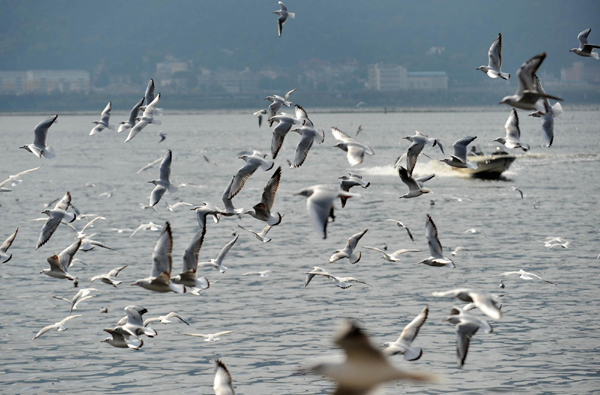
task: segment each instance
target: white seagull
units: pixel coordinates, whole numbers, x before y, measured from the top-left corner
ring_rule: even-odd
[[[315,185],[301,190],[294,195],[297,195],[307,197],[307,206],[308,212],[314,227],[323,239],[327,239],[327,225],[329,217],[334,218],[334,201],[338,198],[343,197],[348,198],[361,196],[357,194],[335,189],[324,185]]]
[[[365,246],[362,248],[364,248],[372,250],[377,251],[383,254],[381,258],[382,259],[384,259],[389,262],[398,262],[400,261],[399,256],[406,253],[416,252],[420,252],[423,250],[411,249],[400,249],[390,254],[389,254],[385,251],[379,248],[369,246]]]
[[[456,326],[457,340],[457,346],[456,344],[458,368],[462,368],[464,364],[467,355],[471,337],[481,328],[486,333],[494,332],[492,326],[486,321],[467,312],[463,309],[457,307],[453,307],[450,312],[450,316],[445,319]]]
[[[414,238],[408,227],[406,226],[400,221],[393,219],[386,219],[385,221],[395,222],[397,226],[405,229],[406,230],[409,237],[413,242],[414,244],[415,242]]]
[[[53,209],[47,209],[41,212],[49,216],[42,229],[36,246],[36,250],[47,242],[51,237],[58,227],[61,221],[65,220],[68,222],[72,222],[77,218],[76,214],[67,212],[68,209],[71,203],[71,195],[68,191],[63,198],[57,203]]]
[[[510,79],[510,74],[501,71],[502,61],[501,53],[502,49],[502,35],[500,32],[493,42],[488,52],[488,66],[482,65],[475,70],[480,70],[491,78],[501,78],[506,80]]]
[[[278,122],[272,133],[271,148],[271,154],[274,160],[276,158],[283,144],[284,140],[288,133],[291,129],[294,124],[298,123],[298,120],[292,115],[285,113],[280,113],[282,114],[272,116],[270,119],[271,122]]]
[[[315,277],[316,274],[313,273],[317,272],[322,273],[327,273],[327,270],[323,268],[319,267],[313,267],[313,268],[310,272],[306,273],[306,276],[304,284],[304,288],[306,288],[314,277]]]
[[[323,276],[328,278],[332,280],[335,284],[337,286],[343,289],[351,288],[352,283],[358,283],[366,285],[371,287],[371,285],[363,281],[361,281],[353,277],[340,277],[332,275],[327,272],[315,271],[311,271],[304,274],[310,275],[314,275]]]
[[[13,186],[17,185],[20,181],[21,176],[32,172],[38,170],[41,166],[34,168],[20,172],[15,175],[11,175],[5,180],[1,182],[0,183],[0,192],[9,192],[13,190],[6,188],[3,187],[10,183],[12,185],[7,185],[9,186]]]
[[[433,292],[432,295],[438,297],[452,297],[468,303],[472,303],[485,314],[494,319],[499,319],[502,317],[502,313],[494,296],[490,294],[470,289],[462,288],[441,292]]]
[[[143,345],[143,340],[134,335],[132,335],[122,327],[118,326],[112,329],[110,328],[106,328],[102,330],[112,335],[111,336],[100,341],[109,344],[114,347],[121,348],[130,348],[135,350],[139,350]]]
[[[366,395],[376,393],[379,387],[386,382],[397,380],[405,380],[421,382],[438,381],[437,377],[430,374],[400,370],[390,364],[386,357],[381,351],[374,347],[368,337],[364,334],[363,330],[352,321],[345,321],[336,336],[334,342],[344,350],[346,357],[344,361],[324,359],[307,368],[307,370],[329,377],[337,382],[336,395]]]
[[[147,309],[140,306],[134,305],[130,305],[123,308],[127,315],[120,320],[117,325],[121,326],[125,331],[134,336],[138,336],[145,335],[149,337],[153,337],[157,335],[157,332],[153,329],[145,326],[142,318],[143,314],[147,313]]]
[[[267,155],[259,151],[253,151],[252,155],[243,155],[238,158],[242,159],[246,162],[243,167],[238,170],[234,177],[229,193],[228,198],[231,199],[237,195],[241,190],[249,177],[260,167],[262,170],[267,171],[271,170],[275,163],[271,160],[266,160]]]
[[[249,229],[246,228],[238,224],[238,227],[253,234],[258,240],[264,243],[270,242],[271,238],[266,237],[267,233],[271,230],[272,226],[268,225],[266,225],[264,229],[260,232],[258,233]]]
[[[34,140],[33,144],[30,144],[19,147],[28,151],[32,153],[39,158],[43,157],[49,159],[54,158],[55,154],[54,150],[51,146],[47,146],[46,144],[48,129],[56,122],[58,115],[54,115],[49,117],[43,121],[38,124],[34,130]]]
[[[216,364],[213,388],[215,392],[215,395],[235,395],[233,387],[231,375],[228,370],[225,364],[218,358],[215,362]]]
[[[218,341],[219,339],[220,341],[220,336],[233,333],[236,331],[223,331],[221,332],[209,334],[198,334],[184,333],[180,333],[183,335],[195,337],[201,337],[205,339],[204,341],[213,343]]]
[[[499,104],[507,104],[513,107],[528,110],[536,110],[540,112],[546,112],[542,101],[538,99],[545,97],[561,101],[563,99],[536,90],[534,83],[534,76],[547,55],[544,52],[533,57],[521,65],[517,72],[518,86],[514,95],[504,97]]]
[[[599,53],[592,51],[595,49],[600,48],[600,46],[591,44],[588,43],[588,37],[591,31],[591,28],[589,28],[579,33],[577,37],[580,44],[579,48],[573,48],[568,52],[573,52],[578,55],[584,57],[592,57],[598,60],[600,59]]]
[[[319,141],[319,144],[323,143],[325,138],[324,130],[320,129],[318,130],[314,128],[314,126],[309,125],[307,121],[303,120],[303,125],[299,128],[292,129],[292,131],[296,132],[301,135],[301,139],[296,148],[294,160],[290,166],[290,168],[298,168],[303,164],[307,157],[309,151],[313,144],[315,140]]]
[[[368,229],[365,230],[354,235],[349,238],[345,246],[342,250],[336,250],[329,260],[329,263],[332,263],[344,258],[348,258],[351,264],[354,264],[360,261],[362,254],[360,251],[358,255],[354,253],[354,252],[360,239],[365,235]]]
[[[176,284],[180,284],[192,288],[192,293],[198,295],[200,290],[204,290],[210,287],[209,281],[204,277],[197,277],[198,258],[203,242],[206,231],[206,229],[201,229],[201,231],[195,234],[192,240],[186,249],[183,258],[183,269],[180,274],[171,278],[171,281]]]
[[[528,115],[535,117],[539,117],[542,119],[542,123],[543,137],[545,141],[546,147],[550,147],[552,145],[554,138],[554,118],[559,117],[563,112],[562,105],[558,102],[551,106],[548,99],[544,97],[542,98],[544,107],[545,109],[543,113],[536,111]],[[536,83],[536,90],[540,92],[545,93],[544,89],[539,78],[535,74],[534,78]]]
[[[452,260],[443,256],[443,249],[441,244],[439,241],[437,228],[429,214],[427,214],[426,229],[425,235],[427,239],[430,252],[430,257],[423,260],[419,262],[430,266],[443,266],[451,264],[454,269],[455,265]]]
[[[91,131],[89,135],[94,135],[102,131],[106,128],[111,130],[115,130],[114,126],[109,124],[110,112],[112,109],[111,101],[109,101],[107,105],[101,114],[101,121],[93,121],[92,123],[97,124]]]
[[[280,165],[275,171],[269,180],[263,191],[261,202],[257,204],[250,210],[244,212],[244,214],[248,214],[257,219],[266,222],[267,225],[274,226],[280,224],[283,216],[278,211],[276,214],[270,213],[275,200],[277,190],[280,184],[282,167]]]
[[[167,190],[171,193],[177,192],[178,187],[173,183],[169,180],[171,171],[172,155],[172,151],[168,150],[163,159],[160,165],[159,179],[155,179],[148,182],[155,185],[155,187],[151,193],[149,205],[154,206],[159,202],[161,198]]]
[[[422,195],[428,193],[433,192],[429,189],[424,187],[418,183],[415,179],[411,177],[409,173],[404,167],[400,166],[397,170],[401,181],[409,187],[409,192],[399,198],[414,198]]]
[[[34,340],[42,335],[46,332],[53,329],[57,329],[60,332],[68,330],[68,328],[64,325],[70,320],[79,317],[83,316],[81,315],[71,315],[54,324],[45,327],[38,332],[32,339],[33,340]]]
[[[222,248],[218,255],[216,259],[212,259],[208,262],[204,262],[198,263],[198,266],[203,267],[207,267],[211,266],[217,268],[222,274],[228,269],[222,263],[225,257],[229,251],[239,238],[239,235],[236,235],[234,239],[233,239]]]
[[[354,166],[362,163],[365,153],[370,155],[374,155],[372,148],[365,144],[361,143],[349,136],[345,133],[336,127],[332,127],[331,131],[334,138],[340,142],[333,146],[339,148],[343,151],[347,152],[347,159],[351,166]]]
[[[178,319],[182,322],[189,326],[189,323],[185,320],[178,314],[174,312],[171,312],[164,316],[162,316],[149,318],[145,320],[144,319],[143,325],[146,326],[150,323],[152,322],[156,322],[158,321],[163,324],[168,324],[173,322],[168,319],[175,317],[174,318]]]
[[[150,123],[157,125],[161,125],[161,121],[154,118],[157,113],[157,106],[160,100],[161,94],[159,93],[153,101],[147,105],[141,118],[129,131],[128,138],[124,141],[126,142],[130,141]]]
[[[76,279],[76,277],[74,277],[68,273],[68,270],[71,265],[73,261],[74,256],[78,250],[82,242],[81,239],[79,239],[64,250],[58,255],[54,255],[47,258],[47,261],[50,265],[50,269],[45,269],[40,272],[40,274],[45,274],[51,277],[56,278],[62,279],[66,278],[72,281]]]
[[[11,260],[11,259],[13,255],[7,253],[8,250],[12,245],[17,235],[19,228],[17,228],[2,244],[0,247],[0,263],[6,263]]]
[[[99,293],[99,290],[94,288],[83,288],[85,289],[80,289],[78,293],[73,297],[71,301],[71,305],[69,314],[73,313],[72,312],[81,301],[85,300],[90,299],[90,294],[95,291]]]
[[[287,21],[288,17],[295,18],[295,13],[291,12],[290,13],[284,3],[280,1],[278,3],[281,7],[281,9],[273,12],[275,14],[279,15],[278,22],[277,20],[278,26],[278,36],[281,37],[283,25]]]
[[[166,293],[165,292],[185,293],[185,286],[178,284],[173,284],[170,277],[172,269],[172,255],[173,241],[170,223],[167,221],[165,226],[158,239],[153,252],[152,257],[153,263],[150,277],[138,280],[131,284],[156,292]]]
[[[427,319],[429,310],[428,306],[426,306],[417,317],[412,320],[403,330],[398,339],[394,342],[383,343],[386,348],[382,351],[387,355],[396,355],[400,354],[404,355],[404,359],[408,361],[414,361],[420,359],[423,352],[421,348],[417,347],[412,347],[412,343],[417,336],[421,328]]]
[[[349,173],[349,176],[344,175],[337,178],[342,180],[340,187],[343,191],[349,192],[352,187],[359,186],[363,188],[367,188],[370,186],[370,182],[363,181],[361,176],[357,174]],[[344,208],[347,200],[347,198],[341,197],[342,208]]]
[[[119,133],[121,133],[130,129],[134,126],[135,126],[139,111],[144,102],[144,98],[142,97],[134,106],[130,112],[129,119],[125,121],[120,122],[120,125],[117,131]]]
[[[406,163],[407,165],[406,169],[411,177],[417,161],[418,156],[422,151],[426,144],[431,147],[438,146],[443,154],[444,152],[443,147],[440,141],[434,138],[430,138],[426,135],[418,131],[415,131],[415,135],[411,136],[407,136],[402,138],[412,142],[407,151]]]
[[[520,278],[526,280],[531,280],[538,279],[545,282],[556,286],[558,284],[544,279],[533,273],[524,271],[525,270],[520,269],[519,271],[506,272],[499,274],[502,276],[515,275],[519,275]]]
[[[269,123],[269,127],[271,127],[273,123],[272,117],[276,115],[283,105],[284,106],[291,107],[291,103],[289,100],[289,96],[299,88],[294,88],[286,93],[285,98],[278,95],[267,96],[264,100],[269,100],[271,103],[266,111],[267,119]]]
[[[262,271],[253,271],[244,273],[243,276],[255,275],[259,275],[261,277],[269,277],[269,273],[271,273],[271,270],[264,270]]]
[[[99,280],[106,284],[111,285],[117,289],[117,285],[121,284],[123,282],[116,280],[116,278],[120,272],[128,266],[129,265],[124,265],[113,269],[106,274],[103,274],[95,276],[90,279],[91,282],[94,282],[95,280]]]
[[[508,149],[513,149],[520,148],[524,151],[527,151],[531,148],[526,143],[521,143],[520,139],[520,135],[519,120],[517,112],[515,108],[513,108],[505,125],[506,132],[506,136],[504,138],[500,137],[495,139],[494,142],[498,142],[503,145]]]
[[[451,166],[458,168],[466,168],[475,169],[477,168],[477,164],[473,162],[468,162],[467,153],[467,146],[477,138],[477,136],[469,136],[458,140],[453,144],[454,152],[450,159],[445,159],[439,160]]]
[[[146,224],[140,224],[133,232],[129,237],[131,238],[134,235],[139,231],[142,230],[146,230],[157,231],[163,228],[163,226],[161,225],[156,224],[152,222],[150,222]]]

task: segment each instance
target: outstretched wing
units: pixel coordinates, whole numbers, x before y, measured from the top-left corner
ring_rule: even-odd
[[[502,49],[502,36],[500,32],[492,44],[488,52],[489,62],[489,67],[496,68],[494,69],[500,70],[502,63],[501,53]]]
[[[280,165],[274,173],[268,182],[264,189],[261,201],[270,211],[275,201],[276,193],[281,179],[281,175],[282,169]]]
[[[172,258],[173,238],[170,223],[167,221],[165,226],[158,239],[154,249],[152,257],[153,261],[153,265],[151,275],[151,277],[157,277],[165,272],[170,275],[172,268]]]
[[[423,325],[427,319],[429,310],[427,305],[416,318],[411,321],[404,329],[401,334],[398,340],[399,341],[403,340],[409,343],[412,343],[418,334],[420,329]]]
[[[58,115],[53,115],[38,124],[34,130],[34,145],[45,147],[46,145],[46,141],[48,130],[53,124],[57,120]]]
[[[200,249],[201,249],[206,231],[204,227],[201,231],[195,234],[191,242],[186,249],[184,254],[183,261],[183,272],[191,271],[196,272],[198,264],[198,258]]]

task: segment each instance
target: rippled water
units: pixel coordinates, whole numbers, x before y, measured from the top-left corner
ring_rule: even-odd
[[[330,340],[342,317],[358,318],[377,344],[396,339],[403,327],[428,303],[431,313],[414,344],[424,348],[423,358],[410,364],[396,356],[396,364],[441,374],[444,384],[420,386],[398,383],[387,385],[387,393],[585,393],[600,389],[598,354],[600,275],[598,209],[600,193],[598,152],[600,115],[597,111],[568,111],[556,123],[555,147],[543,149],[539,120],[521,116],[522,139],[534,147],[530,153],[517,159],[502,182],[466,179],[422,156],[415,172],[437,174],[427,185],[435,193],[410,200],[398,200],[406,189],[390,166],[410,144],[401,138],[418,129],[442,140],[447,148],[458,138],[473,134],[484,151],[493,150],[493,138],[503,136],[508,110],[500,112],[362,114],[314,113],[310,118],[327,132],[325,144],[314,146],[300,169],[287,169],[285,160],[292,158],[298,135],[289,135],[277,162],[285,166],[274,209],[286,214],[283,223],[271,231],[272,242],[265,245],[237,227],[238,223],[259,231],[264,224],[252,218],[223,218],[218,225],[211,222],[199,258],[215,258],[234,232],[243,232],[226,259],[227,273],[205,272],[214,285],[200,296],[153,293],[128,284],[150,274],[152,250],[159,232],[118,233],[111,228],[134,228],[143,222],[171,222],[174,233],[174,272],[181,269],[183,252],[198,227],[194,213],[183,207],[169,212],[164,202],[175,203],[176,197],[167,193],[154,211],[141,209],[139,203],[147,204],[157,168],[136,175],[139,168],[173,149],[172,179],[183,184],[176,196],[189,203],[211,202],[221,205],[222,190],[243,162],[236,157],[246,149],[270,150],[270,130],[257,128],[254,116],[238,114],[164,115],[162,127],[150,126],[126,145],[123,136],[110,131],[89,137],[95,115],[59,116],[59,122],[50,129],[48,141],[56,150],[55,160],[40,160],[17,147],[32,142],[33,128],[44,116],[0,116],[0,178],[44,163],[10,193],[0,194],[0,237],[3,241],[18,226],[19,234],[11,249],[14,258],[2,267],[0,346],[2,353],[1,393],[212,393],[213,359],[222,358],[229,368],[238,394],[326,394],[334,387],[331,382],[315,375],[298,374],[298,367],[316,357],[338,352]],[[117,249],[77,253],[86,264],[77,264],[69,271],[80,278],[80,288],[93,286],[101,290],[98,296],[81,305],[77,313],[85,316],[70,321],[66,332],[51,331],[32,342],[31,338],[42,328],[68,315],[68,304],[51,296],[72,297],[77,291],[71,282],[38,274],[47,267],[46,258],[73,242],[74,232],[61,226],[46,246],[33,250],[42,224],[28,220],[41,217],[44,204],[63,196],[68,189],[80,211],[106,216],[94,226],[95,238]],[[351,170],[342,152],[336,149],[328,127],[336,126],[352,134],[360,124],[364,128],[358,139],[369,143],[377,154],[353,169],[372,184],[357,199],[351,199],[328,228],[329,239],[320,240],[307,217],[305,199],[292,194],[305,186],[337,183],[337,177]],[[465,368],[456,369],[454,327],[443,321],[455,300],[432,297],[430,292],[464,286],[502,294],[504,317],[493,323],[494,333],[474,335]],[[345,261],[327,264],[329,256],[353,234],[369,228],[360,245],[387,246],[392,250],[414,247],[403,230],[383,219],[398,218],[411,228],[419,248],[428,249],[424,235],[425,212],[433,216],[444,248],[467,247],[454,258],[457,269],[416,265],[428,252],[406,255],[396,265],[381,260],[375,251],[364,250],[362,260],[354,266]],[[159,334],[138,351],[114,348],[100,341],[123,314],[123,307],[134,303],[147,307],[149,317],[176,311],[191,323],[153,324]],[[350,275],[374,285],[369,287],[359,284],[343,291],[320,277],[303,289],[304,272],[315,266],[327,267],[333,274]],[[256,205],[270,174],[259,169],[233,201],[237,208]],[[541,282],[505,278],[506,289],[498,290],[499,273],[522,268],[559,283],[557,287]],[[120,275],[123,284],[117,289],[88,279],[123,264],[130,265]],[[213,345],[177,332],[211,333],[224,330],[237,330]],[[571,241],[569,249],[547,249],[539,241],[552,235]],[[272,269],[268,278],[242,276],[246,271]],[[443,158],[438,150],[424,151],[434,159]],[[159,145],[158,130],[168,133],[167,140]],[[478,228],[482,234],[464,234],[468,228]],[[116,188],[111,199],[99,195]],[[524,200],[511,187],[523,189]],[[127,116],[113,115],[114,124]],[[108,314],[99,313],[100,306],[108,307]],[[80,229],[86,220],[75,222]]]

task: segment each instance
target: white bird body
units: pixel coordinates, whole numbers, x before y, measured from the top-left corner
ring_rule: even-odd
[[[510,79],[510,74],[501,71],[502,61],[501,53],[502,49],[502,36],[500,32],[493,42],[488,52],[488,66],[482,65],[475,70],[480,70],[486,74],[491,78],[501,78],[506,80]]]
[[[101,121],[92,121],[96,125],[91,131],[89,135],[94,135],[102,131],[107,128],[111,130],[115,130],[115,127],[109,124],[110,114],[111,109],[112,111],[112,106],[110,100],[107,105],[101,114]]]
[[[374,155],[374,152],[371,147],[354,139],[336,127],[332,127],[331,131],[334,138],[340,142],[333,146],[339,148],[347,153],[347,159],[351,166],[355,166],[362,163],[365,154]]]
[[[369,229],[365,229],[365,230],[350,237],[347,242],[345,246],[342,250],[336,250],[334,254],[329,258],[329,264],[345,258],[349,259],[350,263],[354,264],[361,260],[362,255],[359,251],[358,255],[354,253],[358,243],[368,230]]]
[[[584,57],[592,57],[598,61],[600,58],[599,53],[592,51],[595,49],[600,48],[600,46],[591,44],[588,43],[588,37],[591,31],[591,27],[579,33],[577,38],[580,44],[579,48],[573,48],[568,52],[573,52],[578,55]]]
[[[427,319],[429,310],[427,305],[417,317],[412,320],[403,330],[398,339],[394,342],[383,343],[386,348],[382,351],[387,355],[393,355],[402,354],[405,360],[410,361],[418,360],[421,357],[423,352],[421,348],[417,347],[412,347],[412,343],[417,336],[421,328]]]
[[[430,257],[418,262],[430,266],[445,266],[450,264],[454,269],[455,265],[452,260],[443,256],[443,249],[441,244],[439,241],[437,228],[431,217],[427,213],[426,230],[426,235],[430,252]]]
[[[58,115],[54,115],[49,117],[43,121],[38,124],[34,130],[34,140],[33,144],[30,144],[19,147],[28,151],[32,153],[39,158],[45,158],[50,159],[55,157],[55,153],[53,148],[46,143],[47,138],[47,134],[50,127],[56,122]]]
[[[506,132],[506,136],[504,138],[500,137],[495,139],[494,142],[498,142],[503,145],[508,149],[513,149],[520,148],[524,151],[528,151],[530,148],[528,144],[522,143],[521,144],[520,137],[521,134],[519,126],[519,120],[517,112],[515,108],[513,108],[505,125]]]

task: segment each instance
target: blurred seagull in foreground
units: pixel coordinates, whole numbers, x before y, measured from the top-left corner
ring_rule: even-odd
[[[506,80],[510,79],[510,74],[501,71],[502,61],[501,53],[502,49],[502,35],[500,32],[493,42],[488,52],[488,66],[480,66],[475,70],[480,70],[486,74],[491,78],[501,78]]]
[[[345,246],[342,250],[336,250],[329,260],[329,263],[333,263],[339,260],[347,257],[352,265],[360,261],[362,254],[360,251],[358,255],[354,253],[358,243],[368,230],[369,229],[365,229],[365,230],[354,235],[349,238]]]
[[[472,303],[485,314],[494,319],[499,319],[502,317],[502,313],[499,307],[498,303],[493,295],[475,290],[463,288],[459,288],[443,292],[433,292],[432,295],[438,297],[452,297],[468,303]]]
[[[273,12],[275,14],[279,15],[278,22],[277,20],[278,26],[278,33],[279,37],[281,37],[283,25],[287,21],[288,17],[295,18],[295,13],[291,12],[288,12],[288,10],[286,6],[280,0],[278,3],[281,7],[281,9]]]
[[[429,214],[427,214],[426,229],[425,235],[427,239],[430,252],[430,257],[423,260],[419,262],[430,266],[445,266],[450,264],[454,269],[455,265],[454,262],[450,259],[443,256],[443,249],[438,237],[438,233],[437,228],[435,224]]]
[[[71,315],[54,324],[47,326],[42,329],[34,336],[32,340],[34,340],[42,335],[46,332],[53,329],[57,329],[60,332],[68,330],[69,329],[65,326],[68,321],[75,318],[80,317],[83,315]]]
[[[233,387],[231,375],[228,370],[225,364],[218,358],[215,362],[216,364],[213,389],[215,391],[215,395],[235,395]]]
[[[537,91],[534,82],[534,76],[547,55],[543,52],[533,57],[521,65],[517,72],[518,86],[514,95],[504,97],[499,104],[507,104],[513,107],[528,110],[536,110],[542,113],[546,111],[543,102],[539,99],[544,97],[562,101],[563,99]]]
[[[383,343],[386,348],[382,351],[387,355],[395,355],[402,354],[407,361],[414,361],[421,358],[423,351],[420,347],[411,347],[412,343],[417,336],[421,328],[427,319],[429,310],[428,306],[426,306],[417,317],[412,320],[403,330],[398,339],[394,342]]]
[[[101,121],[93,121],[92,123],[97,124],[91,131],[89,135],[94,135],[102,131],[106,128],[111,130],[115,130],[114,126],[109,124],[110,114],[111,109],[112,111],[112,105],[110,100],[107,105],[101,114]]]
[[[332,127],[331,131],[334,138],[339,141],[334,147],[339,148],[343,151],[347,152],[347,159],[351,166],[354,166],[362,163],[365,153],[370,155],[374,155],[372,148],[365,144],[361,143],[347,135],[347,134],[335,127]]]
[[[33,144],[29,144],[19,147],[22,149],[24,149],[32,153],[39,158],[43,157],[49,159],[54,158],[55,154],[54,149],[50,146],[46,145],[47,136],[49,128],[56,122],[58,115],[54,115],[49,117],[43,121],[38,124],[34,130],[34,140]]]
[[[2,244],[0,247],[0,263],[6,263],[10,261],[12,257],[12,254],[8,254],[7,252],[8,250],[12,245],[17,235],[19,228],[17,228]]]
[[[577,37],[580,44],[579,48],[573,48],[568,52],[573,52],[578,55],[584,57],[592,57],[598,60],[600,59],[599,53],[592,51],[595,49],[600,48],[600,46],[591,44],[588,43],[588,37],[591,31],[591,28],[589,28],[579,33]]]
[[[304,369],[329,377],[337,382],[336,395],[365,395],[375,393],[381,385],[389,381],[402,380],[421,382],[436,382],[440,380],[434,375],[425,373],[401,370],[391,365],[383,353],[372,345],[369,339],[354,321],[345,321],[336,335],[334,342],[343,349],[346,357],[343,361],[330,359],[323,359]]]

